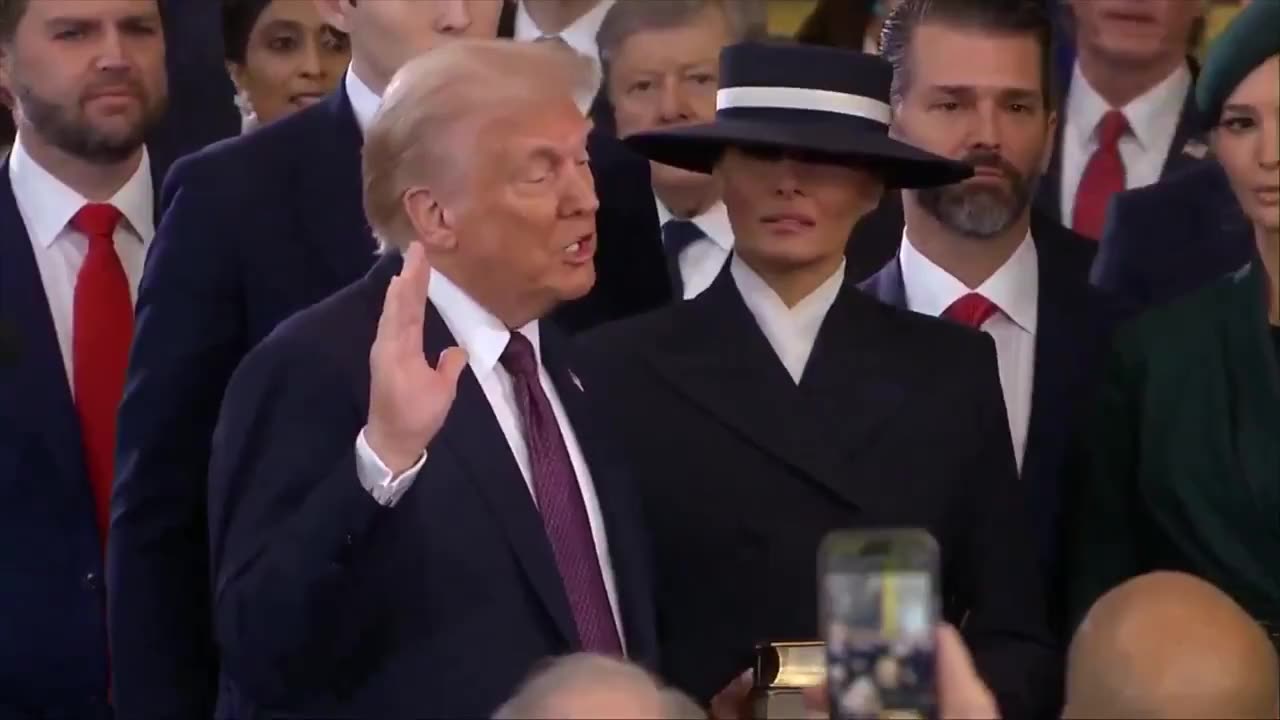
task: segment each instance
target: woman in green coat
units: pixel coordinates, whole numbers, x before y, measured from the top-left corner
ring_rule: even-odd
[[[1117,334],[1112,358],[1078,461],[1069,530],[1068,602],[1077,621],[1100,595],[1130,577],[1162,568],[1197,574],[1224,590],[1266,627],[1275,642],[1280,635],[1280,293],[1280,40],[1280,2],[1251,2],[1211,48],[1195,91],[1203,116],[1212,121],[1211,145],[1254,229],[1259,259],[1198,291],[1140,316]]]

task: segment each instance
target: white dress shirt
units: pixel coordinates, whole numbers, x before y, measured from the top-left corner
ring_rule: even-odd
[[[602,82],[602,70],[596,40],[596,36],[605,17],[616,0],[600,0],[593,8],[574,21],[561,32],[555,35],[549,35],[541,30],[530,16],[523,1],[518,2],[514,25],[513,38],[518,41],[532,41],[547,37],[558,37],[573,50],[589,60],[592,71],[592,80],[585,89],[575,97],[575,102],[584,114],[589,111]]]
[[[344,79],[344,85],[358,125],[362,133],[366,132],[381,104],[381,96],[372,89],[356,75],[353,68],[349,66]]]
[[[1030,234],[1004,264],[978,288],[971,290],[963,283],[920,253],[905,234],[899,257],[908,308],[922,314],[938,317],[959,298],[971,292],[977,292],[997,306],[1000,310],[984,323],[981,329],[992,337],[996,346],[999,372],[1012,440],[1019,471],[1022,466],[1031,411],[1035,359],[1039,287],[1038,256]]]
[[[1171,148],[1187,95],[1191,91],[1192,78],[1188,67],[1183,63],[1167,78],[1120,109],[1132,129],[1119,140],[1119,151],[1125,167],[1125,188],[1130,189],[1147,186],[1158,181],[1170,152],[1180,152],[1182,148]],[[1066,103],[1065,126],[1062,133],[1061,196],[1062,218],[1073,218],[1075,198],[1086,166],[1098,146],[1097,128],[1104,114],[1112,109],[1088,82],[1077,64],[1074,70]]]
[[[839,293],[845,278],[846,264],[843,260],[838,269],[811,293],[790,308],[762,278],[735,254],[730,262],[730,271],[743,300],[764,335],[795,383],[799,384],[824,319]]]
[[[677,261],[683,285],[683,299],[694,298],[708,288],[722,269],[734,246],[734,235],[727,213],[727,209],[722,201],[718,201],[703,212],[689,220],[703,232],[705,236],[691,243],[681,251]],[[660,228],[675,217],[662,201],[655,196]]]
[[[481,306],[443,274],[433,270],[428,290],[429,299],[462,349],[467,352],[469,367],[481,387],[535,503],[531,463],[512,378],[499,361],[511,334],[504,324]],[[581,491],[610,605],[620,638],[624,637],[615,579],[603,516],[588,464],[550,376],[541,362],[538,321],[517,330],[529,340],[539,361],[539,380],[552,408]],[[382,505],[393,506],[415,481],[426,459],[425,452],[414,467],[396,478],[368,447],[363,429],[356,440],[357,474],[360,482]]]
[[[74,335],[73,317],[75,287],[79,272],[88,253],[89,239],[69,224],[75,214],[89,201],[43,168],[28,154],[19,135],[12,148],[9,166],[9,176],[18,209],[30,239],[36,263],[44,288],[70,387],[74,394],[72,343]],[[137,292],[147,250],[154,236],[154,196],[149,157],[144,147],[141,162],[134,173],[108,202],[120,211],[124,217],[114,233],[114,244],[128,281],[132,300],[136,303]]]

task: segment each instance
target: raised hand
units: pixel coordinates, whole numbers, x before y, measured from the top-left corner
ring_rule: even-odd
[[[455,397],[458,379],[467,362],[466,352],[453,346],[442,353],[436,368],[432,368],[424,354],[423,335],[428,289],[431,271],[420,244],[414,242],[406,252],[402,271],[389,283],[375,339],[370,352],[371,379],[369,413],[364,439],[381,462],[395,474],[400,474],[413,466],[443,425]]]

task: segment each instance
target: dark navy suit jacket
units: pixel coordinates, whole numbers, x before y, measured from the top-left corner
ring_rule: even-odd
[[[324,102],[248,134],[212,145],[176,163],[163,187],[163,215],[140,288],[136,335],[120,422],[116,480],[108,564],[115,701],[127,717],[186,718],[207,715],[214,701],[217,666],[210,620],[205,504],[210,442],[227,381],[245,354],[286,318],[360,278],[374,263],[376,247],[362,210],[361,134],[345,91],[341,87]],[[657,222],[651,215],[634,219],[625,203],[612,202],[613,188],[635,185],[624,177],[597,178],[602,207],[597,218],[600,272],[626,272],[631,232]],[[606,297],[565,309],[575,330],[613,318],[627,309]],[[618,143],[613,139],[592,135],[592,157],[605,157]]]
[[[1089,241],[1033,211],[1031,233],[1037,249],[1039,272],[1039,299],[1031,414],[1021,476],[1027,490],[1036,535],[1035,540],[1050,585],[1051,621],[1062,632],[1062,608],[1053,602],[1061,599],[1060,586],[1061,495],[1068,478],[1064,477],[1064,461],[1082,407],[1098,378],[1099,367],[1109,347],[1111,335],[1124,314],[1120,305],[1088,284],[1088,273],[1095,249]],[[861,287],[887,304],[905,308],[907,303],[901,268],[896,256],[878,273]]]
[[[218,717],[247,719],[264,713],[369,718],[488,717],[541,659],[580,649],[566,596],[535,504],[479,383],[468,368],[461,377],[457,397],[413,485],[392,509],[378,505],[358,481],[354,445],[368,413],[370,351],[389,281],[401,267],[400,257],[392,254],[379,261],[366,278],[289,320],[248,355],[232,379],[214,439],[210,478],[211,557],[216,580],[214,610],[227,690]],[[587,374],[570,359],[567,339],[545,322],[541,330],[542,357],[586,457],[601,506],[629,656],[653,668],[657,653],[649,543],[641,521],[638,499],[595,404],[609,399],[578,385]],[[438,314],[429,305],[422,342],[431,359],[456,342]]]
[[[1204,162],[1177,177],[1154,185],[1120,193],[1113,199],[1091,278],[1098,286],[1122,298],[1137,309],[1160,304],[1199,289],[1236,270],[1257,256],[1252,227],[1236,200],[1224,171],[1217,162]]]
[[[27,232],[15,200],[7,160],[0,163],[0,718],[71,720],[111,717],[107,702],[107,649],[103,554],[86,467],[78,419],[45,292]]]
[[[1063,99],[1059,104],[1059,120],[1053,146],[1053,155],[1049,167],[1041,179],[1035,201],[1036,208],[1047,217],[1069,226],[1070,217],[1063,222],[1061,197],[1062,187],[1062,173],[1061,162],[1063,134],[1066,126],[1065,109],[1071,75],[1071,69],[1066,69],[1061,95]],[[1203,140],[1194,99],[1194,92],[1188,92],[1184,102],[1178,124],[1160,176],[1162,182],[1204,162],[1203,158],[1186,151],[1189,143]],[[1188,59],[1193,77],[1198,73],[1198,66],[1194,59]]]

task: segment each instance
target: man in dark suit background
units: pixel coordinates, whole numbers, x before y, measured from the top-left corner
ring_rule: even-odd
[[[14,101],[20,133],[8,158],[0,161],[0,718],[72,720],[110,718],[103,562],[113,470],[116,418],[133,327],[133,301],[155,225],[157,167],[144,140],[163,115],[166,93],[163,32],[156,0],[102,0],[95,2],[0,0],[0,94]]]
[[[646,516],[655,535],[659,632],[665,676],[703,701],[733,695],[731,680],[752,665],[755,643],[819,637],[814,561],[822,536],[832,529],[884,525],[927,528],[942,547],[942,614],[965,628],[981,669],[1011,716],[1033,713],[1054,681],[1038,573],[1031,549],[990,341],[979,334],[878,303],[862,294],[845,269],[845,245],[856,220],[877,204],[884,188],[946,184],[968,175],[969,168],[888,138],[890,67],[878,58],[843,50],[788,44],[743,43],[725,48],[720,63],[720,105],[714,123],[635,134],[627,141],[653,161],[717,176],[736,238],[734,253],[710,288],[696,298],[600,329],[585,338],[598,374],[584,375],[584,387],[609,398],[606,408],[640,482]]]
[[[481,717],[493,712],[540,659],[579,650],[632,657],[652,667],[656,655],[647,541],[625,472],[610,451],[608,433],[596,423],[595,397],[585,393],[563,337],[543,319],[555,304],[584,295],[594,280],[596,198],[585,154],[589,127],[570,91],[589,81],[583,67],[551,46],[469,42],[443,47],[408,64],[393,83],[365,144],[365,207],[385,254],[365,278],[288,321],[248,355],[230,383],[214,441],[210,480],[210,522],[217,636],[225,659],[219,717],[251,717],[259,713],[376,717]]]
[[[499,0],[382,0],[354,3],[347,0],[321,0],[331,25],[350,34],[353,61],[343,86],[323,102],[269,127],[214,145],[183,159],[170,171],[162,195],[163,216],[139,292],[137,323],[128,380],[119,419],[119,443],[107,564],[114,700],[121,715],[130,718],[206,718],[213,707],[217,666],[210,625],[207,535],[204,517],[210,440],[227,380],[245,353],[285,318],[359,278],[373,263],[375,246],[360,204],[361,129],[376,111],[379,94],[400,65],[424,50],[462,36],[494,37],[501,9]]]
[[[1091,273],[1094,284],[1124,300],[1133,311],[1165,303],[1200,288],[1245,265],[1256,257],[1252,225],[1244,214],[1219,163],[1207,160],[1171,179],[1150,186],[1118,193],[1111,202],[1105,229]]]
[[[1043,213],[1094,241],[1101,237],[1108,200],[1117,192],[1149,185],[1197,164],[1206,149],[1196,120],[1192,93],[1194,61],[1188,58],[1195,26],[1204,14],[1204,3],[1187,0],[1066,0],[1075,42],[1075,63],[1062,94],[1060,118],[1054,139],[1052,160],[1040,184],[1035,204]]]
[[[902,204],[882,208],[879,212],[897,217],[883,225],[901,239],[899,254],[863,287],[886,303],[982,329],[994,338],[1009,425],[1036,532],[1035,542],[1054,599],[1059,562],[1060,494],[1067,444],[1083,397],[1087,396],[1118,314],[1116,305],[1089,285],[1088,275],[1094,252],[1093,244],[1030,209],[1032,193],[1057,123],[1048,82],[1052,69],[1049,19],[1037,0],[906,0],[885,23],[885,55],[895,66],[894,133],[927,149],[975,164],[978,175],[957,185],[902,193]]]

